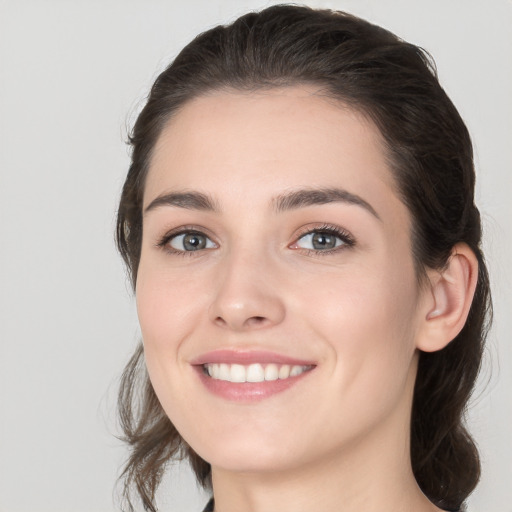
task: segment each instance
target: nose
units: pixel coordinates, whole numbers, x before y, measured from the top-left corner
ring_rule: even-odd
[[[237,331],[244,331],[269,327],[277,325],[282,322],[285,316],[285,307],[275,270],[269,262],[255,256],[240,255],[230,257],[223,264],[223,268],[219,270],[215,292],[209,311],[210,320],[220,327]]]

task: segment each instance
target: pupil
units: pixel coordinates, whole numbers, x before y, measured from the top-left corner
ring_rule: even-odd
[[[184,237],[183,242],[185,249],[191,251],[202,249],[206,246],[206,242],[205,237],[197,234],[189,234]]]
[[[313,237],[313,247],[316,249],[330,249],[335,247],[336,240],[334,236],[328,233],[315,233]]]

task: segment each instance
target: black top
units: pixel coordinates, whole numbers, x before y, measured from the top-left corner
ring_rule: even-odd
[[[213,497],[212,497],[204,509],[203,512],[213,512],[214,510],[214,501]],[[447,510],[447,512],[464,512],[464,509],[457,509],[450,511],[451,510]]]
[[[207,504],[203,511],[204,512],[213,512],[214,508],[214,500],[212,497],[209,502]]]

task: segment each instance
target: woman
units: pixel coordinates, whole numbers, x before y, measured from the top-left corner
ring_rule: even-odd
[[[480,217],[474,202],[474,173],[471,143],[464,123],[437,81],[432,63],[422,50],[382,29],[344,13],[278,5],[240,18],[231,25],[212,29],[192,41],[157,79],[131,134],[132,162],[122,193],[117,224],[118,246],[132,276],[143,342],[126,368],[120,393],[120,414],[131,455],[124,472],[126,498],[134,485],[146,510],[156,511],[155,492],[167,462],[173,457],[188,457],[200,483],[214,491],[208,510],[436,511],[459,510],[479,479],[478,453],[461,420],[478,372],[490,308],[488,277],[480,247]]]

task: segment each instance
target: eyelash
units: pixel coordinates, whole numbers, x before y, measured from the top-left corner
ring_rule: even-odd
[[[306,249],[297,247],[295,250],[299,250],[306,253],[307,255],[322,256],[332,254],[355,246],[356,240],[349,232],[338,226],[329,224],[324,224],[319,226],[303,228],[305,229],[298,234],[292,245],[296,245],[300,239],[309,234],[316,233],[323,233],[334,236],[340,239],[343,243],[342,245],[329,249],[322,250]]]
[[[347,231],[335,225],[324,224],[319,226],[305,228],[296,236],[295,240],[291,245],[296,245],[300,239],[309,234],[318,233],[323,233],[337,237],[343,242],[342,245],[329,249],[322,250],[308,249],[297,247],[293,250],[299,250],[308,255],[321,256],[330,254],[353,247],[356,243],[354,237]],[[196,234],[204,236],[211,240],[211,237],[204,232],[203,228],[191,226],[184,226],[167,233],[156,245],[163,250],[173,255],[188,256],[193,256],[196,252],[200,253],[205,250],[193,251],[187,251],[177,250],[171,247],[169,243],[173,238],[186,234]]]

